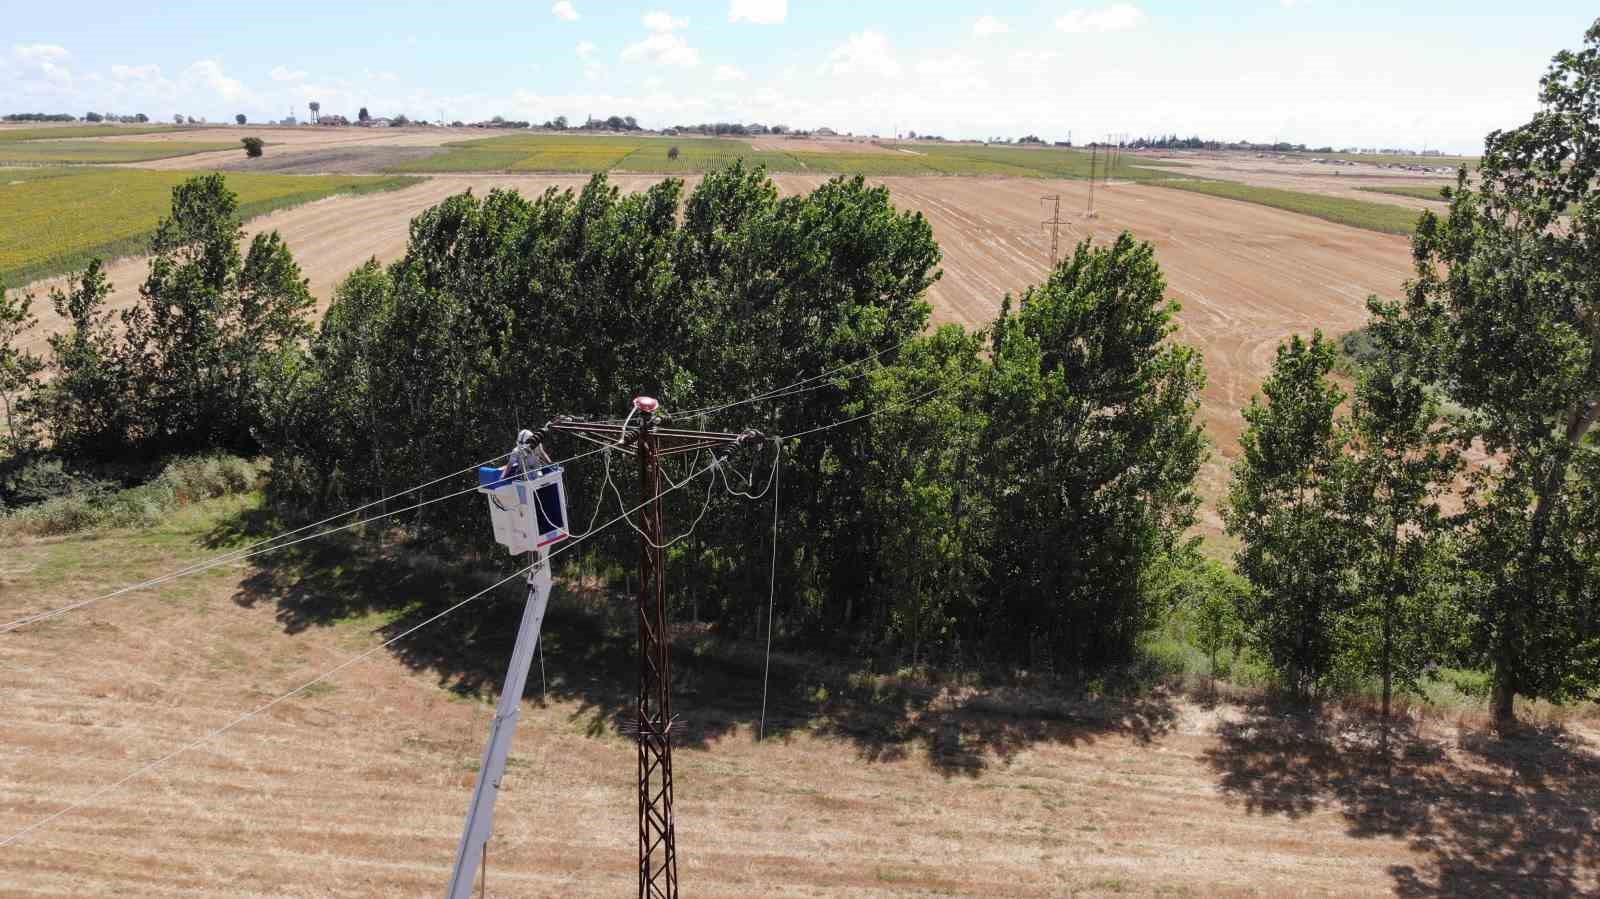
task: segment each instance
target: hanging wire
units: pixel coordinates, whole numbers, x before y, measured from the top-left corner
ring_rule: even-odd
[[[402,508],[381,513],[281,543],[268,544],[374,506],[393,498],[413,492],[505,457],[510,454],[501,454],[475,466],[457,471],[429,482],[308,525],[190,565],[169,573],[47,611],[27,615],[0,625],[0,635],[129,593],[158,586],[191,575],[201,573],[223,565],[243,561],[386,518],[402,514],[478,490],[477,485]],[[603,447],[568,458],[561,462],[572,462],[607,448]]]
[[[921,335],[914,335],[897,344],[857,360],[837,366],[820,374],[808,377],[789,385],[777,388],[743,399],[723,404],[671,413],[672,417],[683,418],[708,415],[745,404],[813,390],[828,385],[822,384],[800,390],[794,389],[818,380],[825,379],[838,372],[870,362],[889,353],[903,348]],[[862,376],[858,374],[851,378]]]

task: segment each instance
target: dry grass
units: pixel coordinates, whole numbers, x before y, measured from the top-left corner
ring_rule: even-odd
[[[696,895],[863,896],[1266,895],[1569,893],[1597,888],[1596,759],[1577,731],[1539,730],[1512,744],[1429,724],[1399,733],[1387,773],[1378,770],[1364,718],[1336,711],[1311,718],[1248,696],[1210,703],[1159,691],[1124,699],[1075,698],[1041,684],[985,689],[850,672],[780,655],[766,742],[751,739],[760,699],[757,651],[684,627],[676,646],[676,705],[685,729],[677,757],[679,830],[684,888]],[[518,606],[510,594],[463,611],[223,737],[3,850],[0,895],[435,896],[447,873]],[[0,638],[0,838],[368,647],[484,581],[417,558],[369,534],[364,541],[274,560],[272,568],[223,568]],[[598,586],[557,594],[548,628],[549,703],[542,702],[536,671],[498,812],[489,872],[490,896],[613,896],[631,890],[634,857],[633,747],[614,724],[627,702],[631,671],[626,606]],[[258,523],[248,502],[226,498],[186,508],[155,531],[14,542],[0,560],[0,620],[162,571],[239,540]],[[511,567],[503,558],[484,563],[485,574]]]

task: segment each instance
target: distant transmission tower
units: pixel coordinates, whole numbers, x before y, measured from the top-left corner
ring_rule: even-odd
[[[1090,219],[1094,218],[1096,214],[1094,208],[1094,191],[1097,174],[1098,145],[1091,144],[1091,169],[1089,183],[1088,205],[1085,214],[1085,218]]]
[[[1044,220],[1041,224],[1050,226],[1051,244],[1050,255],[1052,270],[1057,266],[1059,258],[1059,237],[1060,225],[1069,223],[1061,218],[1060,211],[1060,194],[1045,196],[1040,198],[1041,202],[1048,200],[1052,202],[1053,206],[1051,218]]]

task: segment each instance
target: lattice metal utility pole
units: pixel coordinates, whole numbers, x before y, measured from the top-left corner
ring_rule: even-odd
[[[1044,196],[1040,198],[1041,202],[1048,200],[1053,202],[1053,213],[1051,218],[1043,221],[1042,225],[1050,225],[1051,242],[1050,257],[1052,270],[1057,265],[1059,257],[1059,233],[1060,225],[1068,223],[1060,217],[1060,194]]]
[[[741,434],[660,428],[656,415],[657,401],[646,396],[634,399],[636,425],[557,421],[550,424],[551,431],[563,431],[634,454],[639,462],[641,498],[640,521],[640,580],[637,598],[637,621],[639,646],[636,715],[639,862],[638,883],[640,899],[677,899],[678,888],[672,772],[669,639],[666,609],[661,457],[706,449],[730,451],[733,447],[765,439],[752,430]]]
[[[638,653],[637,750],[639,867],[639,896],[643,899],[675,899],[678,893],[673,805],[673,776],[670,732],[671,726],[669,641],[665,606],[664,549],[665,540],[660,496],[662,480],[653,402],[642,413],[637,443],[640,477],[641,502],[649,501],[641,511],[640,590],[637,603]]]
[[[1094,193],[1096,177],[1096,168],[1098,153],[1098,146],[1091,144],[1091,170],[1089,182],[1088,206],[1084,217],[1091,219],[1095,217],[1094,204]]]

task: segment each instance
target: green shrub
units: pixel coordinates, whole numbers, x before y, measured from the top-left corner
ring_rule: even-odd
[[[175,459],[151,482],[118,491],[111,482],[80,478],[68,474],[58,477],[59,461],[53,467],[43,464],[31,477],[35,489],[57,489],[66,484],[64,491],[0,517],[0,534],[56,535],[100,528],[133,528],[153,526],[178,507],[203,500],[255,490],[265,471],[265,464],[228,456],[203,456]]]

